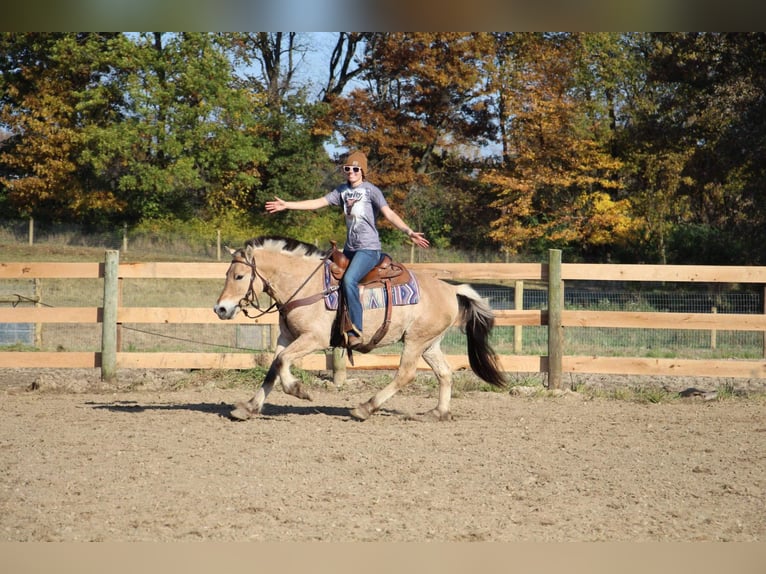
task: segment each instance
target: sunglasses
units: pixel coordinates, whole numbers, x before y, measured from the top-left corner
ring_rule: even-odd
[[[353,166],[343,166],[343,170],[345,173],[349,173],[353,170],[354,174],[360,172],[361,168],[359,167]]]

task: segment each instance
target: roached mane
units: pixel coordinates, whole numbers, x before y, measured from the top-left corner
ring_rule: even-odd
[[[250,246],[256,249],[263,249],[273,251],[279,251],[290,254],[315,258],[321,258],[327,255],[327,251],[322,250],[311,244],[294,239],[280,236],[260,236],[246,241],[245,246]]]

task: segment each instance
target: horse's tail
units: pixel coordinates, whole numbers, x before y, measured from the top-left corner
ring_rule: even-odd
[[[506,383],[505,379],[498,365],[498,358],[489,343],[489,336],[494,325],[494,314],[489,306],[473,288],[466,284],[462,284],[457,287],[457,296],[460,313],[460,321],[464,328],[467,338],[469,364],[477,376],[493,386],[504,388]]]

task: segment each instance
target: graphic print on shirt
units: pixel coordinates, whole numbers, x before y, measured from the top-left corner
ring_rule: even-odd
[[[376,220],[382,207],[388,205],[381,191],[372,184],[365,183],[354,188],[347,185],[340,186],[329,193],[325,197],[329,205],[340,206],[343,211],[348,233],[344,247],[352,251],[364,250],[380,250],[381,246],[376,224]]]
[[[357,236],[365,231],[362,229],[365,224],[370,225],[369,219],[372,214],[370,203],[366,188],[361,187],[357,189],[350,189],[343,192],[343,197],[344,211],[350,236]]]

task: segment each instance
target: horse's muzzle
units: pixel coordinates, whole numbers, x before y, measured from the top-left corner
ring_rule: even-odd
[[[237,309],[237,307],[227,308],[227,306],[220,304],[216,304],[213,309],[219,319],[225,320],[232,319]]]

